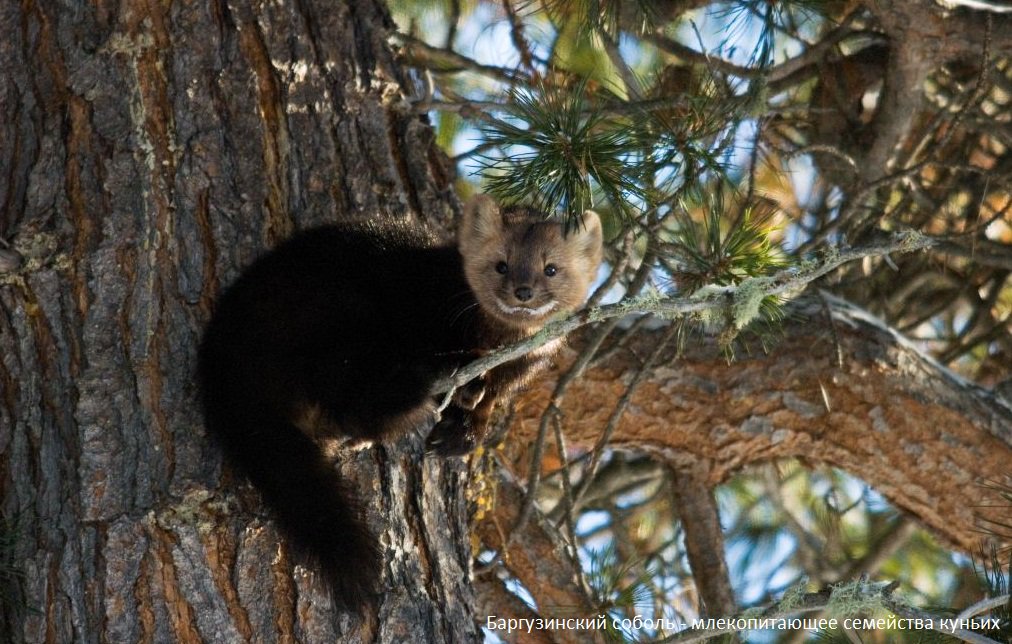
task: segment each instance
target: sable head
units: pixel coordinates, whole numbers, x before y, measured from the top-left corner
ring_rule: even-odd
[[[466,278],[483,310],[495,319],[512,327],[529,329],[541,327],[552,316],[573,311],[583,303],[601,261],[602,235],[600,219],[592,210],[584,212],[582,225],[571,229],[567,235],[562,223],[544,220],[542,213],[523,207],[501,209],[489,196],[477,195],[467,202],[458,237],[458,244],[463,261]]]

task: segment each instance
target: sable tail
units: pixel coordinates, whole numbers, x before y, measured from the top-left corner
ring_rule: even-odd
[[[248,476],[273,512],[281,529],[292,547],[320,570],[332,589],[335,599],[350,610],[361,611],[374,602],[380,574],[381,559],[376,539],[365,526],[361,507],[356,498],[355,492],[324,457],[317,444],[288,422],[249,412],[235,415],[214,413],[213,405],[205,397],[205,417],[209,426],[219,438],[230,460]]]

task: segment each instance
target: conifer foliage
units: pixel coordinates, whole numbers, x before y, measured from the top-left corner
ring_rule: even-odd
[[[727,359],[775,348],[798,290],[772,295],[768,285],[898,235],[917,240],[920,251],[852,261],[804,283],[829,308],[837,295],[882,318],[892,331],[913,338],[919,348],[1000,398],[1012,364],[1012,66],[1012,17],[987,7],[950,10],[945,3],[889,2],[536,0],[392,2],[402,60],[417,70],[415,107],[434,121],[440,142],[457,167],[459,192],[486,191],[507,202],[532,203],[575,224],[588,207],[604,215],[611,241],[608,275],[591,305],[606,297],[627,304],[632,326],[670,324],[675,357],[688,341],[718,347]],[[677,490],[690,479],[680,466],[606,448],[629,397],[613,412],[594,445],[566,445],[565,422],[550,409],[543,417],[531,469],[539,469],[555,435],[556,470],[527,475],[527,503],[553,519],[587,596],[612,615],[662,615],[683,623],[699,616],[733,615],[767,605],[769,614],[792,614],[783,592],[839,588],[839,594],[811,609],[822,615],[877,615],[959,604],[966,597],[1008,597],[1000,558],[986,557],[987,575],[974,575],[971,558],[945,555],[929,534],[901,515],[869,486],[841,471],[786,460],[745,472],[720,487],[698,486],[718,531],[716,543],[700,544],[707,532],[688,524],[708,519],[686,509]],[[620,351],[622,341],[606,342],[620,324],[610,317],[589,331],[588,349],[555,389],[556,401],[598,351]],[[984,537],[1007,548],[1010,508],[999,504],[984,518]],[[651,302],[717,298],[706,311],[666,316]],[[1007,605],[979,615],[1004,616],[997,632],[936,635],[986,643],[1008,637]],[[620,637],[671,636],[671,641],[695,641],[692,634],[649,628],[618,633]],[[933,20],[949,20],[946,47],[934,46],[929,36]],[[928,634],[898,631],[859,636],[915,642]],[[826,641],[864,641],[851,629],[818,634]],[[488,568],[509,567],[509,554],[491,547]],[[805,633],[760,634],[764,641],[804,641]],[[645,371],[673,358],[641,357]],[[844,591],[861,600],[841,610]],[[870,577],[900,584],[887,587],[866,584]]]

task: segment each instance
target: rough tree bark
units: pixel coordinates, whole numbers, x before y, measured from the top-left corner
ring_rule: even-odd
[[[466,575],[470,553],[456,463],[423,462],[417,439],[356,454],[344,467],[361,485],[388,560],[383,583],[391,589],[377,619],[337,618],[314,576],[292,562],[252,490],[222,469],[219,453],[203,434],[193,386],[195,348],[217,293],[256,255],[297,228],[343,217],[385,217],[398,225],[419,226],[421,213],[436,229],[450,220],[453,200],[429,127],[412,114],[403,94],[404,83],[387,42],[391,21],[379,0],[260,2],[230,1],[158,3],[141,0],[68,4],[30,1],[0,6],[0,233],[26,260],[19,271],[0,276],[0,482],[3,514],[16,540],[11,558],[23,574],[22,582],[4,590],[0,641],[57,642],[333,641],[339,635],[402,642],[410,634],[422,641],[474,640],[473,597]]]

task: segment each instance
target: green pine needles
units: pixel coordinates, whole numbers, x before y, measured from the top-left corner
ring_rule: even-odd
[[[511,93],[507,107],[508,119],[488,122],[481,129],[489,147],[509,150],[510,154],[496,157],[486,156],[482,159],[486,190],[505,203],[526,203],[549,213],[561,207],[571,223],[577,221],[583,211],[597,207],[603,195],[614,210],[628,214],[633,213],[632,203],[645,199],[646,194],[641,182],[639,162],[630,132],[621,119],[608,116],[602,109],[593,107],[586,98],[586,84],[572,88],[540,86],[538,93],[516,91]]]
[[[734,128],[714,129],[714,124],[738,109],[741,100],[729,103],[720,100],[724,93],[716,83],[702,79],[696,81],[714,89],[706,96],[673,101],[625,101],[587,79],[577,81],[560,73],[551,83],[540,83],[532,90],[512,90],[503,107],[505,118],[487,118],[482,122],[483,148],[496,151],[483,154],[478,160],[485,190],[506,203],[526,203],[550,213],[561,209],[573,223],[587,208],[614,214],[623,222],[644,226],[643,216],[656,210],[658,205],[675,201],[710,177],[726,178],[726,169],[718,158],[729,149]]]
[[[731,343],[743,329],[755,332],[761,340],[774,332],[783,318],[782,297],[765,295],[764,289],[770,276],[788,266],[787,259],[777,245],[771,243],[771,236],[776,230],[775,219],[776,211],[761,201],[727,203],[725,183],[721,182],[696,201],[679,200],[662,235],[658,254],[660,263],[679,292],[704,294],[720,287],[737,286],[733,299],[721,317],[709,315],[699,320],[703,326],[719,331],[721,342],[729,356],[733,355]]]

